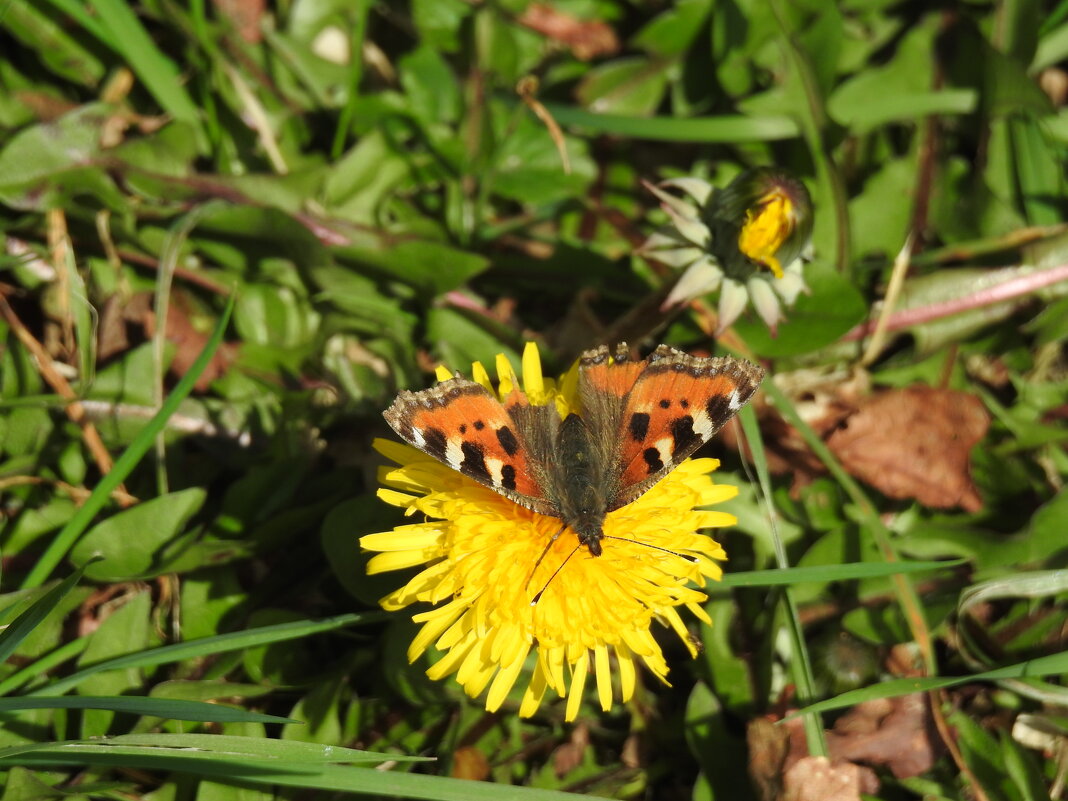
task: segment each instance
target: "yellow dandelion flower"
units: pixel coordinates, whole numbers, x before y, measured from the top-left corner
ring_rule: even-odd
[[[771,269],[776,278],[783,278],[783,268],[776,255],[793,232],[794,226],[794,216],[793,204],[788,194],[780,188],[776,187],[761,198],[756,206],[746,211],[746,217],[739,234],[738,245],[740,251],[754,261],[763,264]]]
[[[378,439],[374,447],[398,466],[381,469],[379,497],[420,521],[361,537],[361,546],[377,553],[366,568],[372,573],[424,566],[412,580],[380,601],[386,610],[398,610],[419,602],[433,607],[412,616],[421,628],[407,651],[412,662],[431,649],[437,660],[426,673],[436,680],[453,674],[471,698],[486,693],[486,709],[498,710],[529,664],[520,716],[531,716],[549,691],[566,700],[565,719],[575,719],[591,672],[601,708],[609,711],[615,697],[626,703],[634,692],[638,664],[643,664],[665,683],[669,668],[650,628],[654,620],[670,627],[695,655],[679,607],[686,607],[703,622],[710,622],[701,605],[707,596],[693,585],[722,577],[723,547],[699,530],[735,524],[732,514],[700,509],[736,496],[736,487],[716,484],[709,475],[719,463],[707,458],[687,460],[632,503],[608,514],[603,526],[603,555],[594,558],[569,529],[559,536],[561,520],[532,512],[408,445]],[[563,413],[575,409],[575,369],[558,382],[543,376],[537,350],[529,345],[522,360],[522,388],[532,404],[557,403]],[[473,366],[473,379],[503,398],[519,383],[509,362],[498,358],[496,388],[480,363]],[[439,369],[439,378],[452,377]]]

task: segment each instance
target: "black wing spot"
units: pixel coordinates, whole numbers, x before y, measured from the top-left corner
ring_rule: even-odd
[[[516,487],[516,472],[514,466],[510,464],[504,464],[501,469],[501,486],[506,489],[515,491]]]
[[[659,402],[659,406],[664,409],[668,409],[671,405],[671,401],[668,399],[661,399]]]
[[[643,453],[643,457],[648,467],[648,473],[653,474],[663,469],[664,465],[659,452],[657,448],[653,447],[648,447]]]
[[[700,444],[701,438],[693,428],[693,420],[692,416],[687,415],[678,418],[671,423],[671,430],[674,441],[672,452],[673,456],[678,453],[688,451]]]
[[[629,431],[631,436],[634,441],[639,442],[643,441],[647,436],[650,420],[650,415],[646,413],[637,412],[632,414],[629,423]]]
[[[478,480],[485,481],[492,480],[485,462],[483,447],[473,443],[465,442],[461,446],[463,458],[459,468],[462,473]]]
[[[467,430],[467,428],[466,424],[462,424],[459,426],[459,430],[460,434],[465,434]]]
[[[727,398],[723,396],[714,396],[707,401],[705,408],[706,413],[713,424],[713,428],[717,429],[733,414],[729,407]]]
[[[690,404],[688,400],[684,399],[683,399],[679,401],[681,408],[685,409],[689,408]]]
[[[484,421],[480,420],[476,420],[473,424],[474,428],[478,431],[484,430],[485,426]]]
[[[519,449],[519,443],[515,436],[508,426],[501,426],[496,432],[497,439],[501,446],[509,456],[513,456]]]
[[[441,429],[431,428],[422,433],[423,439],[423,446],[427,453],[442,461],[446,460],[446,446],[447,442],[445,434]]]

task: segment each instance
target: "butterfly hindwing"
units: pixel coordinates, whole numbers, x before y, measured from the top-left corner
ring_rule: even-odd
[[[420,392],[402,392],[384,413],[385,420],[404,440],[454,469],[525,507],[543,514],[554,514],[554,506],[545,496],[537,478],[541,470],[525,441],[523,429],[529,427],[517,423],[507,408],[486,388],[475,382],[457,377]],[[514,405],[520,400],[525,404],[525,398],[510,398]]]

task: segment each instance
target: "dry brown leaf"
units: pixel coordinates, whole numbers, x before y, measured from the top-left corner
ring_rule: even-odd
[[[833,762],[825,757],[806,756],[794,763],[786,772],[783,779],[783,801],[860,801],[861,792],[871,794],[879,790],[879,780],[870,769],[847,762]]]
[[[919,775],[930,769],[934,763],[940,741],[931,719],[927,697],[923,694],[918,693],[900,697],[863,702],[837,720],[833,729],[827,732],[828,752],[836,759],[862,762],[873,765],[884,765],[899,779]]]
[[[790,728],[778,725],[766,718],[756,718],[749,723],[746,733],[747,744],[749,753],[749,773],[757,793],[763,801],[775,801],[781,796],[784,764],[792,745]]]
[[[569,742],[555,749],[552,757],[554,772],[559,779],[563,777],[581,765],[584,752],[589,746],[589,730],[585,724],[577,724],[572,731]]]
[[[215,0],[214,4],[221,17],[229,18],[234,27],[244,41],[253,44],[259,43],[262,38],[260,23],[266,8],[266,0]]]
[[[453,761],[450,775],[455,778],[483,781],[490,777],[490,766],[486,757],[480,750],[473,746],[464,746],[457,749],[453,755]]]
[[[967,393],[914,385],[905,389],[884,391],[862,401],[857,412],[846,419],[827,439],[827,444],[848,470],[889,497],[902,499],[913,498],[930,507],[945,508],[957,506],[974,513],[982,508],[982,500],[970,478],[968,466],[970,449],[984,437],[989,426],[989,416],[980,399]]]
[[[176,290],[172,295],[167,314],[166,327],[166,339],[175,345],[175,351],[169,370],[176,376],[184,376],[191,368],[210,338],[210,329],[195,323],[196,310],[187,297]],[[239,351],[239,344],[223,342],[219,347],[195,384],[196,391],[205,392],[212,382],[224,374],[236,359]],[[146,318],[145,333],[149,338],[155,334],[155,317],[150,314]]]
[[[619,50],[620,44],[615,32],[607,23],[599,20],[582,20],[558,10],[552,5],[545,3],[534,3],[529,5],[518,19],[519,23],[550,39],[557,41],[567,46],[576,58],[586,61],[596,57],[614,54]]]

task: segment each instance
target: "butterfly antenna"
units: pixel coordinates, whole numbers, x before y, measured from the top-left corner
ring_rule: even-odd
[[[524,586],[524,590],[528,588],[538,568],[555,542],[562,534],[566,529],[567,526],[565,522],[561,527],[548,542],[540,554],[533,567]]]
[[[615,540],[630,543],[668,553],[686,560],[696,565],[700,561],[697,556],[685,554],[659,546],[630,539],[606,535],[602,535],[602,539]]]
[[[557,568],[532,600],[530,606],[536,606],[551,583],[561,571],[571,558],[582,546],[581,543],[574,548]]]

